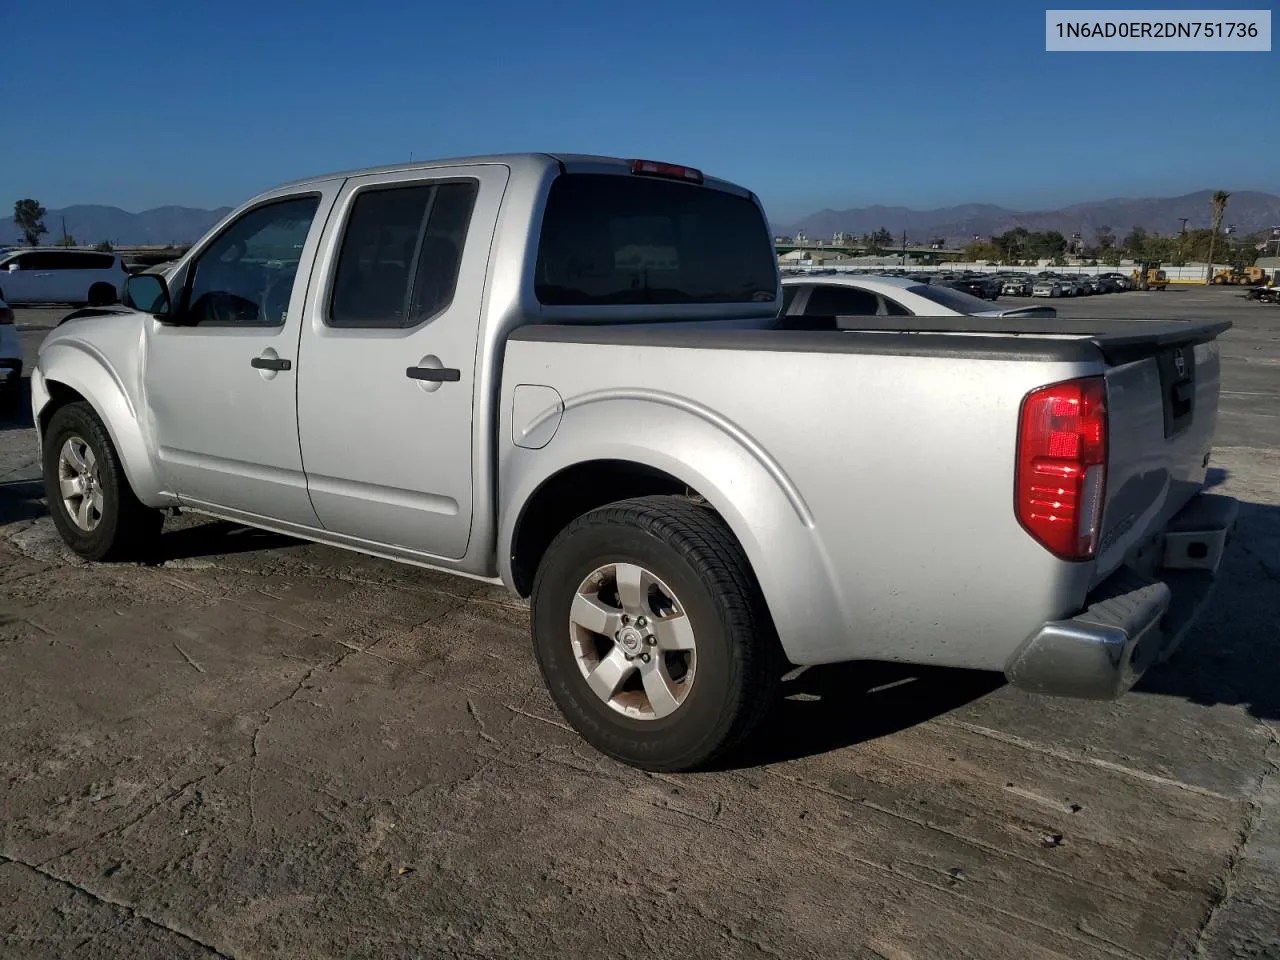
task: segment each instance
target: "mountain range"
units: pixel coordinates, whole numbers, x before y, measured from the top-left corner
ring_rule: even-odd
[[[61,209],[49,209],[42,220],[48,231],[41,239],[42,244],[51,245],[61,239],[63,229],[80,244],[95,244],[106,239],[115,245],[146,245],[181,244],[194,242],[232,209],[228,206],[212,210],[167,205],[134,214],[113,206],[77,205]],[[22,243],[22,233],[9,217],[0,220],[0,245]]]
[[[866,235],[884,227],[897,237],[905,230],[910,240],[924,244],[941,237],[949,244],[965,244],[977,236],[983,239],[1020,226],[1032,231],[1058,231],[1068,237],[1079,231],[1087,243],[1093,240],[1099,228],[1106,225],[1121,239],[1136,225],[1150,232],[1172,236],[1181,230],[1180,217],[1188,218],[1187,230],[1210,227],[1212,190],[1204,190],[1176,197],[1154,198],[1116,198],[1078,204],[1054,210],[1022,211],[986,204],[969,204],[930,210],[917,210],[896,206],[873,206],[841,210],[825,209],[786,224],[772,224],[776,236],[793,236],[801,230],[811,239],[829,239],[837,232]],[[1223,225],[1234,225],[1241,236],[1280,225],[1280,196],[1254,191],[1232,192]]]
[[[915,210],[898,206],[871,206],[841,210],[825,209],[789,223],[773,223],[774,235],[791,236],[802,230],[810,239],[829,238],[838,231],[862,236],[884,227],[897,237],[905,230],[912,241],[926,243],[940,237],[950,244],[966,244],[976,235],[984,238],[1020,226],[1032,231],[1056,230],[1067,236],[1080,231],[1090,243],[1100,226],[1109,226],[1120,239],[1135,226],[1168,236],[1181,230],[1180,217],[1188,218],[1188,230],[1210,226],[1212,191],[1206,190],[1176,197],[1156,198],[1119,198],[1083,203],[1054,210],[1022,211],[986,204],[967,204],[931,210]],[[113,206],[79,205],[48,210],[43,220],[48,230],[41,242],[51,245],[61,238],[63,227],[78,242],[91,244],[106,240],[122,245],[179,244],[194,242],[231,210],[228,206],[212,210],[167,205],[134,214]],[[1254,191],[1232,192],[1225,221],[1243,235],[1280,225],[1280,196]],[[0,219],[0,246],[21,242],[21,233],[10,218]]]

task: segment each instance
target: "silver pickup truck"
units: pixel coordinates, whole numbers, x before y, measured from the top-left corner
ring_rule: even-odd
[[[681,165],[580,156],[533,154],[408,164],[320,177],[276,188],[232,212],[167,273],[131,276],[122,304],[100,304],[72,315],[43,341],[31,386],[49,504],[59,533],[77,554],[93,560],[137,558],[154,548],[166,511],[182,509],[499,584],[530,600],[533,652],[556,703],[576,729],[602,752],[646,769],[683,770],[713,763],[743,743],[768,713],[788,665],[885,660],[1001,671],[1013,684],[1049,694],[1113,699],[1177,641],[1207,593],[1237,513],[1235,501],[1203,492],[1219,398],[1219,336],[1228,323],[787,315],[767,221],[753,193]]]

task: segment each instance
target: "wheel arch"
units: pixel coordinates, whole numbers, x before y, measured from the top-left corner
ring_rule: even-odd
[[[540,450],[509,449],[501,470],[498,563],[501,579],[521,596],[527,596],[540,558],[556,534],[575,517],[603,505],[636,496],[681,492],[703,499],[720,516],[742,547],[765,599],[786,654],[794,663],[804,662],[806,647],[824,642],[833,612],[840,608],[824,553],[805,504],[776,465],[740,439],[701,416],[666,408],[658,415],[642,401],[620,400],[569,409],[550,444]],[[626,438],[613,438],[620,423],[628,424]]]
[[[41,352],[38,371],[33,371],[32,384],[33,410],[42,449],[49,424],[55,412],[68,404],[82,401],[88,403],[102,422],[119,455],[121,464],[135,495],[146,505],[158,507],[173,504],[173,499],[161,493],[162,487],[156,466],[134,407],[123,384],[109,366],[88,346],[75,341],[54,343]]]

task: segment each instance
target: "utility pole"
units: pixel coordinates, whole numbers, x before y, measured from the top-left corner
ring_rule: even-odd
[[[1189,218],[1181,217],[1180,219],[1181,228],[1179,238],[1179,266],[1185,265],[1185,244],[1186,228]]]
[[[906,258],[907,236],[906,230],[904,228],[902,235],[902,250],[901,265],[905,266]]]

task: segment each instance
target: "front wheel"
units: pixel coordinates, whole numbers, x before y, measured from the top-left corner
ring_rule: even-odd
[[[775,703],[784,661],[771,619],[745,555],[722,519],[710,508],[674,495],[626,500],[594,510],[573,521],[552,543],[539,566],[530,601],[535,654],[548,689],[567,720],[593,746],[618,760],[644,769],[673,772],[705,767],[747,741]]]
[[[135,495],[124,472],[118,454],[103,423],[88,402],[79,401],[57,409],[51,418],[43,442],[43,473],[46,496],[54,524],[65,543],[81,558],[97,561],[142,559],[154,544],[163,523],[163,513],[142,504]]]

